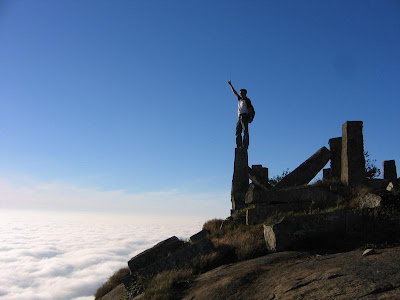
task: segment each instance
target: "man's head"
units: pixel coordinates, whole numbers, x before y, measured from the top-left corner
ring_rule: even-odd
[[[247,90],[245,89],[240,89],[240,96],[242,97],[246,97],[247,94]]]

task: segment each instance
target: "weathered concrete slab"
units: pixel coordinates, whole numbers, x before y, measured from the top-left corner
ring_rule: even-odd
[[[261,165],[252,165],[251,169],[250,167],[249,170],[249,176],[252,181],[252,183],[263,186],[267,187],[268,185],[268,168],[264,167]]]
[[[171,270],[177,269],[190,268],[192,263],[194,259],[200,256],[212,253],[214,249],[212,242],[207,238],[205,238],[193,244],[189,244],[168,256],[154,262],[140,269],[133,273],[129,276],[122,279],[122,281],[127,289],[134,283],[137,278],[150,278],[155,275],[161,272]]]
[[[187,246],[179,250],[167,257],[143,269],[139,270],[139,274],[146,276],[150,274],[156,274],[163,271],[182,268],[189,267],[191,263],[194,258],[203,255],[208,254],[214,251],[213,243],[207,238],[205,238],[193,244]]]
[[[341,169],[341,177],[342,183],[348,186],[355,186],[362,183],[366,179],[365,166],[364,148],[363,139],[363,121],[348,121],[343,124],[342,129],[342,146]]]
[[[335,206],[344,200],[340,194],[328,191],[325,188],[316,186],[303,186],[299,187],[281,190],[259,191],[258,197],[250,198],[251,194],[248,193],[246,200],[248,204],[254,204],[246,210],[246,222],[248,225],[261,223],[267,219],[282,213],[293,212],[310,212],[317,208],[322,209]],[[249,191],[252,189],[252,185],[249,189]]]
[[[342,137],[336,137],[338,138],[333,138],[329,140],[329,144],[331,153],[331,158],[330,167],[332,171],[332,178],[340,179],[341,177],[341,166],[342,146]]]
[[[274,224],[264,224],[264,235],[267,247],[271,252],[280,251],[306,249],[318,249],[322,247],[339,245],[343,247],[348,243],[352,247],[358,246],[368,243],[397,242],[399,237],[400,221],[400,216],[399,212],[389,207],[379,207],[374,209],[354,210],[346,210],[314,215],[295,216],[282,218]]]
[[[146,250],[132,258],[132,259],[128,261],[128,265],[131,273],[136,272],[142,268],[143,268],[161,259],[166,257],[172,253],[183,247],[184,242],[179,240],[176,236],[167,239],[157,244],[151,248]]]
[[[311,200],[306,202],[301,202],[287,203],[264,205],[256,205],[247,209],[246,210],[246,225],[253,225],[262,223],[270,219],[274,219],[278,218],[282,214],[290,212],[295,212],[308,213],[312,204]]]
[[[331,156],[330,151],[325,147],[323,147],[320,149],[309,158],[293,171],[283,178],[273,189],[278,189],[308,184],[322,169],[326,165],[329,160]]]
[[[346,211],[340,211],[333,214],[312,215],[292,217],[287,217],[283,218],[274,224],[268,224],[264,225],[264,237],[268,251],[272,252],[292,249],[301,248],[305,240],[317,239],[324,235],[328,235],[335,232],[345,232],[348,219],[353,216],[352,212]]]
[[[190,243],[195,243],[201,240],[202,239],[206,238],[209,233],[209,231],[205,229],[204,229],[199,232],[193,235],[189,238]]]
[[[339,196],[335,193],[330,192],[325,189],[327,188],[316,186],[301,186],[299,187],[294,187],[285,189],[281,189],[277,190],[276,189],[268,190],[263,193],[263,197],[256,197],[258,198],[250,197],[246,197],[246,204],[275,204],[286,203],[305,202],[309,201],[320,202],[330,202],[339,200]]]
[[[241,209],[245,206],[245,196],[249,186],[248,163],[248,153],[246,148],[235,148],[235,152],[234,171],[233,175],[231,193],[231,197],[232,207],[233,211]]]
[[[398,187],[398,182],[396,165],[395,160],[388,160],[383,162],[383,175],[384,179],[386,179],[392,182],[393,184],[393,186],[396,190]]]
[[[267,198],[269,194],[267,189],[253,183],[251,184],[250,184],[249,188],[246,194],[245,201],[245,203],[257,203],[264,202]]]
[[[375,190],[376,189],[386,189],[386,188],[390,182],[389,180],[385,179],[373,178],[375,179],[368,179],[368,177],[365,181],[365,185]]]

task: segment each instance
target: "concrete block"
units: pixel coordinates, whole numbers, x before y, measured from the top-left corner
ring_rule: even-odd
[[[166,257],[172,253],[183,247],[184,242],[179,240],[176,236],[167,239],[157,244],[151,248],[144,251],[134,257],[128,261],[128,265],[131,273],[136,272],[141,269],[153,263],[158,260],[162,259]]]
[[[383,175],[384,179],[386,179],[392,182],[394,186],[394,188],[397,188],[396,184],[397,184],[398,179],[397,178],[397,173],[396,164],[394,160],[388,160],[383,162]]]
[[[282,218],[274,223],[268,224],[264,224],[264,236],[267,248],[270,252],[307,249],[327,249],[349,247],[353,248],[370,243],[397,242],[400,228],[400,214],[389,207],[379,207],[374,209],[352,210],[345,210],[313,215],[294,216]]]
[[[353,216],[352,211],[337,211],[339,212],[324,214],[286,217],[273,224],[264,224],[264,236],[267,248],[271,252],[291,250],[295,250],[308,247],[308,242],[312,240],[318,241],[322,238],[329,238],[332,233],[342,233],[346,232],[346,227],[348,223],[348,219]]]
[[[193,260],[200,256],[212,253],[214,249],[212,242],[207,238],[205,238],[193,244],[187,245],[175,252],[170,255],[159,260],[154,261],[150,264],[140,269],[128,276],[122,279],[122,281],[127,289],[133,284],[137,278],[150,278],[159,273],[165,271],[177,269],[192,268]]]
[[[330,168],[325,168],[327,169],[323,169],[323,180],[328,180],[332,179],[332,169]]]
[[[333,138],[329,140],[329,144],[331,153],[331,158],[330,167],[332,171],[332,178],[340,179],[341,177],[341,165],[342,145],[342,137],[336,137],[338,138]]]
[[[331,156],[330,151],[325,147],[323,147],[315,153],[298,167],[282,179],[274,188],[278,189],[308,184],[322,169],[326,165],[329,160]]]
[[[209,233],[209,231],[205,229],[204,229],[199,232],[193,235],[189,238],[190,243],[195,243],[201,240],[202,239],[206,238]]]
[[[282,214],[289,212],[299,212],[304,213],[308,213],[313,202],[310,201],[306,202],[284,203],[277,204],[263,205],[257,205],[253,207],[246,209],[246,225],[253,225],[262,223],[268,220],[276,219]]]
[[[235,211],[244,208],[245,204],[245,196],[247,191],[249,187],[248,162],[248,154],[246,148],[235,148],[235,156],[233,177],[232,181],[231,194],[232,209]]]
[[[343,124],[342,129],[342,145],[341,168],[341,177],[342,183],[348,186],[355,186],[361,184],[366,179],[365,166],[364,148],[363,141],[363,121],[348,121]]]
[[[268,168],[264,167],[261,165],[252,165],[252,168],[249,169],[249,176],[253,183],[265,186],[268,186]]]
[[[245,203],[257,203],[264,202],[266,198],[267,198],[269,194],[267,189],[253,183],[251,184],[250,184],[249,188],[246,194],[245,201]]]
[[[259,197],[258,202],[248,202],[252,205],[246,210],[246,222],[248,225],[261,223],[267,219],[278,215],[282,213],[293,212],[307,213],[312,211],[315,209],[324,209],[328,207],[333,207],[343,201],[343,197],[337,193],[331,192],[322,187],[314,186],[303,186],[299,187],[281,190],[272,190],[265,192],[263,198]],[[250,198],[245,199],[250,201]]]

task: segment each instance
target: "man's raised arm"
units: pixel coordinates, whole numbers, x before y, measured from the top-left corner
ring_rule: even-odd
[[[230,80],[229,79],[228,83],[230,86],[232,90],[232,91],[237,98],[240,99],[241,99],[240,95],[239,95],[233,86]]]

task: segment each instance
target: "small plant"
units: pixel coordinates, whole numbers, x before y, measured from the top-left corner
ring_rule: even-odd
[[[122,283],[121,279],[130,275],[130,271],[129,268],[122,268],[116,272],[99,288],[97,290],[95,294],[95,300],[101,299],[101,298],[112,290],[117,286]]]
[[[381,170],[374,164],[376,164],[376,160],[374,159],[375,160],[370,159],[370,155],[367,150],[364,152],[365,162],[365,169],[366,177],[370,179],[376,178],[380,176],[381,174]]]
[[[281,175],[278,175],[273,177],[268,180],[269,185],[273,187],[274,186],[279,183],[282,179],[290,173],[289,169],[285,169],[287,170],[282,171]]]

